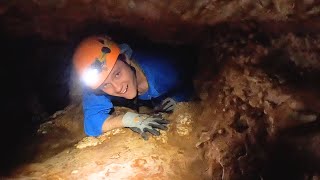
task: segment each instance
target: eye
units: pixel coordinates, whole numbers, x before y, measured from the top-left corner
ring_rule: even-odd
[[[116,78],[119,78],[120,76],[120,72],[117,72],[115,75]]]

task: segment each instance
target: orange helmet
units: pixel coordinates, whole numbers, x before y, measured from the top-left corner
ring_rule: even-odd
[[[108,76],[117,60],[120,53],[120,47],[107,36],[92,36],[83,40],[78,46],[73,56],[73,61],[75,69],[81,79],[85,84],[93,89],[98,88]]]

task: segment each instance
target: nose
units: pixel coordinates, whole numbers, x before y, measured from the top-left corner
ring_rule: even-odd
[[[120,93],[121,91],[121,83],[117,82],[113,82],[112,85],[114,89],[114,90],[116,93]]]

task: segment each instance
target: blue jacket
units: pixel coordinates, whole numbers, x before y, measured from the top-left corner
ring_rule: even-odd
[[[141,100],[160,102],[166,97],[170,97],[177,101],[177,102],[188,101],[191,96],[192,92],[192,82],[185,81],[185,76],[183,70],[178,68],[177,64],[175,64],[175,59],[171,56],[167,54],[163,53],[155,53],[139,51],[134,51],[132,54],[132,58],[140,67],[143,71],[146,77],[148,82],[149,88],[147,92],[137,97]],[[83,99],[84,121],[84,130],[87,135],[92,136],[97,136],[102,134],[102,126],[107,117],[109,116],[113,107],[112,101],[117,99],[117,97],[113,97],[109,95],[105,94],[98,94],[92,91],[91,89],[83,87]]]

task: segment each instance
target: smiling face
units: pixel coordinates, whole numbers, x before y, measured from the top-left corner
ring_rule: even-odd
[[[136,76],[130,66],[121,60],[118,60],[115,64],[112,70],[108,76],[104,81],[100,87],[101,90],[108,94],[112,96],[122,97],[128,99],[133,99],[137,94],[137,80]]]

